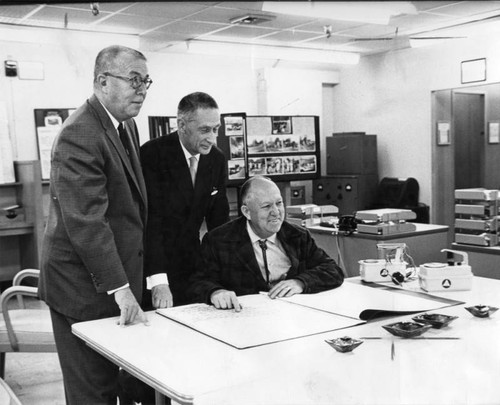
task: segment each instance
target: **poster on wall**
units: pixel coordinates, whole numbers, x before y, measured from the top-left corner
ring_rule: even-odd
[[[50,180],[51,158],[51,152],[54,141],[59,132],[62,125],[65,120],[75,109],[57,109],[35,109],[35,122],[37,139],[38,153],[41,164],[42,180]]]
[[[228,160],[228,184],[240,184],[248,178],[258,175],[264,175],[272,178],[276,181],[286,181],[317,178],[320,174],[319,161],[319,151],[317,147],[319,140],[319,117],[315,116],[245,116],[244,113],[223,115],[221,129],[223,136],[218,136],[218,146],[222,149]]]

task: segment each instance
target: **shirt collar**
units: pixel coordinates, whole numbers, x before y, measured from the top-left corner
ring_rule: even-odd
[[[119,126],[120,122],[116,119],[102,103],[98,100],[101,104],[111,120],[115,129]]]
[[[262,240],[262,238],[260,237],[255,233],[250,225],[249,221],[247,219],[246,227],[252,244],[260,240]],[[277,234],[274,234],[267,238],[266,239],[274,244],[276,244],[276,240]]]
[[[189,159],[193,156],[199,161],[200,153],[193,155],[186,149],[181,140],[179,139],[180,144],[185,156],[185,158],[188,162],[189,165]]]

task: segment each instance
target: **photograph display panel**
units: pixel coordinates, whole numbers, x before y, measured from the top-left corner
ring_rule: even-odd
[[[41,168],[42,180],[50,180],[51,160],[51,152],[54,141],[60,130],[63,123],[66,119],[75,109],[61,108],[56,108],[52,109],[34,109],[38,152],[39,157],[41,164]]]
[[[276,181],[286,181],[316,178],[320,172],[319,164],[320,160],[318,146],[319,140],[319,118],[315,116],[247,116],[243,113],[222,114],[222,123],[217,144],[225,154],[228,161],[228,176],[229,184],[240,184],[248,178],[257,175],[263,175],[271,177]]]
[[[319,173],[318,163],[319,159],[317,147],[318,141],[318,119],[314,116],[247,116],[246,122],[247,134],[248,176],[265,175],[280,180],[308,179],[317,177]]]

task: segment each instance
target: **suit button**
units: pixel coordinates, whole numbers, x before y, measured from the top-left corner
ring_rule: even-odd
[[[141,257],[142,257],[144,253],[143,250],[140,250],[138,256]]]

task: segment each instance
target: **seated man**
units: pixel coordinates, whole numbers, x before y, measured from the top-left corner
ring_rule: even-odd
[[[242,310],[237,296],[268,291],[270,298],[287,297],[302,293],[315,293],[340,286],[344,278],[343,273],[334,260],[318,247],[307,229],[284,222],[285,213],[283,200],[279,189],[273,181],[266,177],[256,176],[246,181],[241,190],[242,212],[244,216],[223,225],[207,233],[202,241],[202,261],[191,279],[188,292],[192,301],[213,304],[216,308]]]

